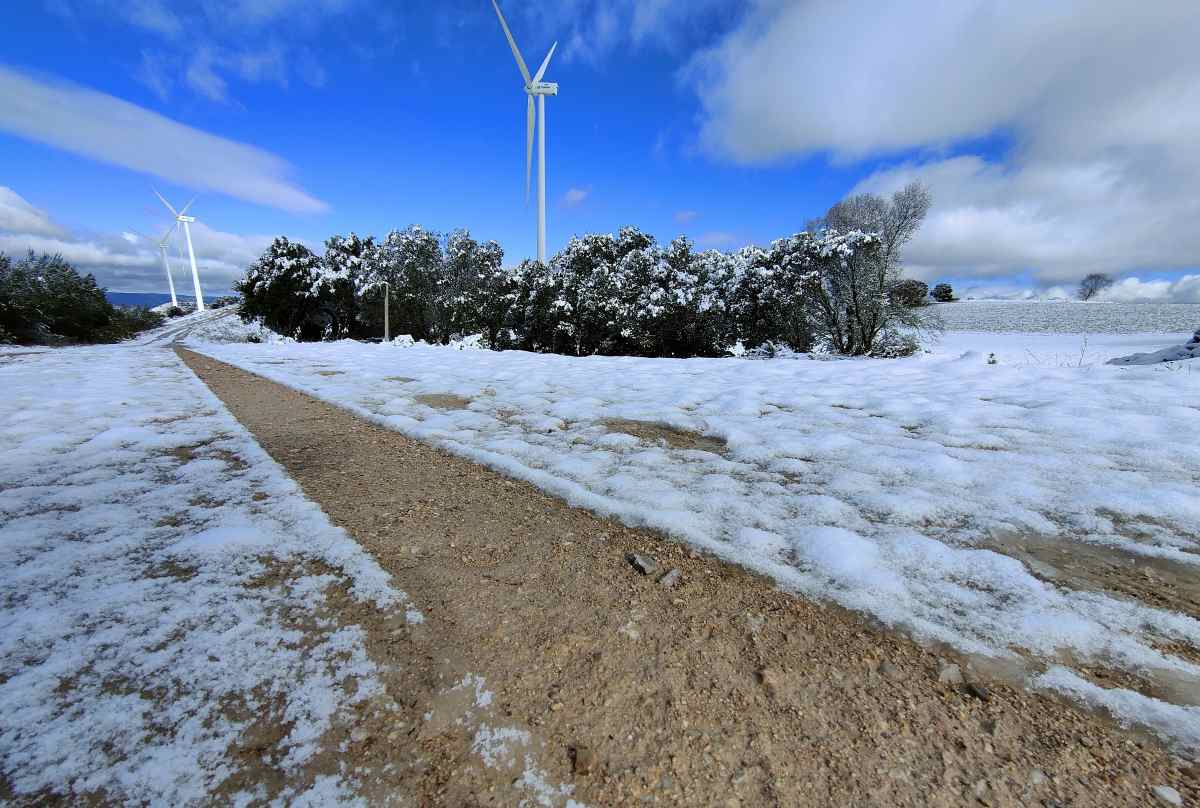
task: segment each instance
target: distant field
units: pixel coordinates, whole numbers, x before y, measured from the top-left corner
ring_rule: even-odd
[[[937,310],[949,331],[1025,332],[1042,333],[1105,333],[1114,334],[1190,332],[1200,328],[1200,304],[1147,304],[1049,301],[961,301],[937,306]]]

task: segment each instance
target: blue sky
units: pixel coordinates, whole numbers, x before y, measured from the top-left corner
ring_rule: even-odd
[[[509,0],[502,5],[531,68],[559,41],[547,78],[561,87],[548,102],[549,250],[557,250],[572,235],[636,224],[664,240],[685,232],[703,246],[731,248],[793,233],[843,195],[856,190],[888,192],[912,177],[930,184],[936,201],[928,226],[909,251],[913,275],[997,288],[1054,288],[1099,268],[1135,281],[1128,294],[1188,296],[1200,238],[1166,238],[1196,207],[1173,183],[1200,167],[1163,125],[1153,138],[1131,130],[1127,118],[1160,115],[1176,126],[1200,66],[1186,42],[1198,32],[1185,3],[1169,3],[1127,32],[1120,1],[1102,11],[1066,2],[1070,15],[1035,3],[999,18],[993,3],[965,1],[952,10],[922,1],[890,16],[867,3],[572,0],[542,6]],[[48,0],[8,8],[6,50],[0,62],[0,218],[0,249],[57,246],[115,290],[154,291],[162,284],[151,246],[122,238],[121,232],[166,227],[150,185],[180,203],[198,193],[196,239],[206,285],[222,290],[273,234],[317,244],[333,232],[375,233],[416,222],[439,231],[460,227],[501,242],[510,263],[534,251],[534,210],[524,204],[524,96],[519,75],[488,0],[393,4],[348,0],[202,0],[182,5],[153,0]],[[1144,64],[1117,77],[1103,65],[1121,56]],[[1109,109],[1099,117],[1086,103],[1101,96]],[[1115,221],[1136,225],[1133,233],[1113,234]],[[1155,56],[1146,59],[1144,40],[1156,36]],[[1153,278],[1182,288],[1149,290]]]

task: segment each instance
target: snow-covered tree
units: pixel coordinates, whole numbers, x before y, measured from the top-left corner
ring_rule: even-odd
[[[511,272],[512,301],[507,310],[506,323],[496,342],[496,347],[551,353],[572,353],[576,343],[573,338],[574,327],[571,321],[571,304],[565,299],[562,275],[541,262],[526,260]]]
[[[409,333],[416,339],[429,340],[434,336],[436,285],[444,262],[440,239],[437,233],[413,225],[403,230],[392,230],[364,259],[363,269],[358,278],[357,290],[361,298],[364,290],[382,281],[387,281],[391,289],[391,316],[393,333]],[[369,327],[382,328],[383,313],[382,298],[378,292],[368,296],[361,313]]]
[[[885,271],[894,271],[901,264],[901,249],[918,231],[930,208],[932,201],[928,188],[915,180],[894,193],[890,201],[874,194],[861,193],[841,201],[831,207],[813,230],[828,229],[846,233],[856,230],[877,235],[880,241],[879,254]]]
[[[1090,273],[1081,281],[1078,293],[1079,300],[1088,301],[1105,289],[1113,285],[1114,281],[1112,277],[1106,274],[1100,273]]]
[[[235,286],[243,300],[240,310],[241,316],[248,321],[260,317],[268,328],[299,340],[318,340],[326,338],[328,323],[322,296],[325,274],[321,259],[304,244],[291,241],[285,237],[278,237],[248,269],[245,275]]]
[[[163,318],[144,309],[117,308],[110,304],[92,274],[82,275],[60,255],[36,254],[30,251],[26,257],[14,261],[0,252],[0,343],[114,342],[126,338],[139,331],[161,323]]]
[[[335,235],[325,240],[325,252],[322,258],[322,276],[319,282],[319,293],[323,300],[329,321],[327,338],[334,339],[361,334],[363,330],[359,315],[362,305],[359,290],[359,279],[364,271],[364,261],[369,260],[375,250],[374,238],[369,236],[364,239],[352,232],[347,236]]]
[[[456,230],[447,237],[443,265],[437,279],[434,303],[437,336],[444,342],[457,336],[483,332],[489,340],[494,340],[503,324],[505,304],[512,301],[507,297],[511,292],[509,275],[502,271],[503,251],[495,240],[481,243],[472,238],[467,230]]]
[[[912,308],[928,304],[929,286],[924,282],[913,279],[902,279],[891,287],[890,294],[894,303]]]

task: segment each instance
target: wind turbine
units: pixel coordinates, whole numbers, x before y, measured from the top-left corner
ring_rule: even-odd
[[[171,302],[172,306],[178,308],[178,302],[169,264],[167,249],[169,243],[169,239],[178,224],[173,224],[162,236],[157,243],[162,258],[163,268],[167,278],[171,297]],[[139,231],[133,231],[150,242],[150,237]]]
[[[205,310],[196,261],[190,233],[189,224],[195,221],[195,217],[185,216],[186,212],[195,201],[195,197],[184,206],[181,211],[177,211],[156,190],[152,189],[161,202],[173,215],[177,224],[182,224],[187,244],[196,301],[196,311],[201,312]]]
[[[538,262],[546,263],[545,210],[545,179],[546,167],[545,144],[545,96],[558,94],[557,83],[542,82],[542,78],[558,43],[553,43],[547,55],[535,75],[531,76],[496,0],[491,0],[525,83],[524,90],[527,94],[526,191],[526,203],[529,199],[533,140],[535,124],[534,98],[537,97],[538,169],[537,254]]]

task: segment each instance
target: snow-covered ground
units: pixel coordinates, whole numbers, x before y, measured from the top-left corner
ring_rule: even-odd
[[[0,652],[0,766],[18,796],[52,792],[71,801],[89,794],[120,803],[169,805],[201,802],[240,769],[233,747],[257,716],[289,728],[268,756],[287,781],[316,753],[321,734],[339,717],[382,688],[357,626],[318,617],[327,587],[344,582],[359,601],[392,614],[402,623],[420,616],[371,557],[330,523],[170,350],[129,342],[118,346],[62,349],[0,361]],[[353,789],[353,777],[331,772],[307,795],[323,805]],[[292,788],[258,797],[301,798]],[[334,571],[314,572],[306,564],[319,561]]]
[[[1161,304],[1094,301],[1027,301],[963,300],[951,303],[935,305],[935,309],[948,330],[992,332],[1124,334],[1142,333],[1191,332],[1200,327],[1200,304]]]
[[[839,602],[928,639],[987,656],[1032,657],[1033,686],[1057,689],[1154,728],[1182,745],[1200,749],[1200,700],[1158,701],[1130,690],[1100,688],[1065,665],[1106,667],[1181,684],[1178,692],[1200,693],[1200,666],[1162,648],[1200,649],[1200,621],[1125,597],[1048,583],[1017,559],[994,550],[1008,536],[1117,548],[1134,570],[1148,559],[1163,559],[1200,574],[1200,441],[1194,440],[1200,412],[1200,374],[1102,365],[1104,359],[1181,342],[1181,334],[1094,337],[950,332],[930,354],[903,360],[787,360],[587,358],[363,344],[193,345],[205,353],[342,406],[398,431],[442,445],[599,512],[654,527],[773,577],[786,589]],[[655,424],[681,431],[661,433],[671,443],[653,439]]]

